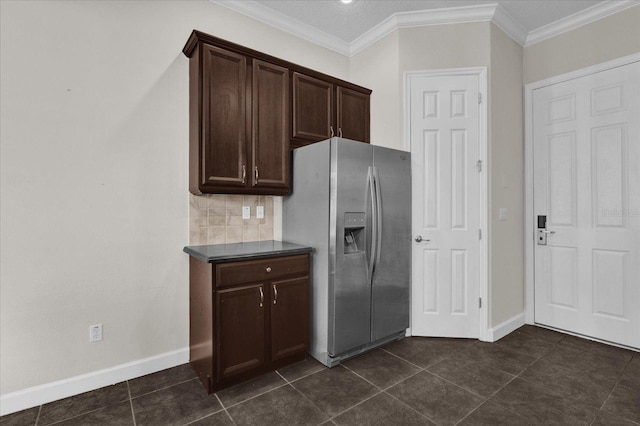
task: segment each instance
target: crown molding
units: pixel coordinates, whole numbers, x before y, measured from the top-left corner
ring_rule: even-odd
[[[498,4],[485,4],[487,5],[470,6],[436,9],[408,12],[399,12],[394,14],[359,37],[350,43],[350,56],[354,55],[358,53],[395,30],[402,28],[447,24],[491,21],[497,8]]]
[[[498,6],[493,17],[492,22],[506,34],[509,36],[520,45],[524,46],[528,35],[528,31],[501,6]]]
[[[608,0],[562,19],[529,32],[502,7],[496,3],[479,5],[396,13],[349,43],[341,39],[267,7],[255,0],[208,0],[212,3],[225,7],[279,29],[305,40],[349,57],[358,53],[397,29],[422,26],[479,22],[492,22],[521,46],[528,46],[571,30],[634,6],[640,6],[639,0]]]
[[[553,37],[606,17],[632,7],[640,5],[637,0],[607,0],[584,10],[529,32],[524,46],[528,46]]]
[[[324,47],[346,56],[350,56],[350,48],[347,42],[295,19],[287,16],[265,6],[254,0],[208,0],[212,3],[225,7],[271,26],[275,27],[305,40]]]

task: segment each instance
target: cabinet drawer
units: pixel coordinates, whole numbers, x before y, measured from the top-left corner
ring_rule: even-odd
[[[309,267],[308,254],[300,255],[234,262],[217,264],[215,270],[215,279],[217,287],[222,287],[253,282],[269,280],[286,276],[299,275],[308,275],[309,271]]]

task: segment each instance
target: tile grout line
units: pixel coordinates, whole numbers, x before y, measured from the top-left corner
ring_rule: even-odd
[[[424,370],[420,370],[404,378],[403,379],[384,388],[379,387],[362,376],[353,370],[345,366],[345,370],[346,369],[374,386],[381,391],[374,396],[381,394],[385,394],[391,397],[410,409],[422,417],[436,424],[436,422],[425,415],[399,399],[393,395],[387,392],[387,390],[405,381],[414,376],[424,372]],[[350,408],[350,409],[360,404],[359,403]],[[366,400],[373,398],[372,396]],[[367,400],[361,402],[362,403]]]
[[[512,377],[508,382],[494,392],[481,404],[473,410],[466,416],[457,423],[458,424],[487,402],[499,392],[507,387],[511,383],[517,379],[523,380],[534,385],[545,387],[537,383],[532,382],[524,378],[520,377],[524,372],[534,364],[542,359],[558,346],[565,338],[564,336],[556,342],[551,342],[551,340],[540,336],[536,336],[535,333],[529,333],[525,331],[521,332],[530,337],[536,338],[553,343],[549,350],[539,357],[535,357],[535,360],[524,368],[517,374]],[[502,344],[498,344],[498,342],[492,342],[499,345],[497,346],[502,349],[507,349],[522,354],[530,355],[529,353],[508,347],[507,345]],[[495,401],[491,401],[491,402],[514,414],[522,417],[522,415],[503,405]],[[504,371],[499,369],[495,369],[499,371]],[[504,372],[508,374],[512,374],[505,371]],[[494,367],[486,367],[490,369]]]
[[[108,405],[98,407],[91,410],[76,414],[70,417],[55,421],[46,425],[47,426],[51,426],[59,424],[74,419],[84,416],[88,414],[94,413],[105,409],[125,402],[131,399],[128,398]],[[39,414],[38,416],[38,422],[39,420]]]
[[[286,379],[276,370],[277,373],[284,379],[288,382],[290,383],[294,383],[300,380],[315,374],[319,373],[328,369],[330,368],[322,366],[325,367],[321,369],[302,376],[290,381]]]
[[[137,394],[135,398],[132,397],[132,399],[136,399],[140,397],[144,396],[160,391],[168,389],[175,386],[183,384],[188,382],[193,381],[198,379],[198,377],[193,377],[193,378],[174,383],[160,388],[155,389],[151,391],[143,393],[138,395]],[[127,380],[127,386],[128,384],[129,380],[128,382]]]
[[[422,370],[426,369],[428,367],[422,367],[407,360],[381,347],[379,349],[397,358]]]
[[[34,425],[34,426],[38,426],[38,423],[39,421],[42,408],[42,404],[41,404],[38,409],[38,411]]]
[[[505,409],[511,413],[520,417],[524,417],[522,415],[498,403],[493,401],[489,401],[490,399],[518,377],[514,375],[511,379],[498,389],[495,391],[480,404],[465,416],[456,423],[456,425],[460,424],[463,421],[482,406],[489,402],[498,406]]]
[[[511,375],[513,376],[504,386],[500,387],[497,391],[493,393],[488,397],[479,394],[472,390],[466,388],[454,382],[447,378],[428,370],[424,371],[442,380],[459,388],[460,389],[465,391],[473,395],[483,399],[486,401],[497,392],[517,377],[518,376]]]
[[[440,425],[435,420],[430,418],[424,414],[420,412],[397,397],[396,396],[389,393],[385,390],[383,393],[394,399],[417,414],[423,418],[427,419],[430,422],[434,423],[436,425]]]
[[[223,404],[221,399],[219,398],[217,393],[214,393],[219,400],[224,409],[227,410],[245,402],[256,398],[272,391],[280,388],[285,386],[290,383],[275,369],[276,374],[285,380],[285,383],[255,395],[239,402],[226,406]],[[310,376],[319,372],[324,371],[322,370],[317,371],[301,377],[295,380],[294,382],[303,378]]]
[[[255,395],[239,402],[232,404],[225,408],[225,409],[229,409],[241,404],[259,397],[273,391],[288,385],[289,384],[285,382],[284,384],[281,384],[270,389]]]
[[[533,362],[523,369],[513,378],[501,388],[489,397],[490,398],[494,396],[498,392],[506,387],[508,384],[517,379],[519,379],[530,384],[546,389],[554,390],[553,388],[549,388],[547,385],[535,382],[526,378],[521,377],[524,372],[534,364],[539,361],[543,360],[544,356],[550,353],[553,349],[557,347],[564,338],[564,337],[557,342],[542,356],[538,358]],[[496,401],[492,401],[492,403],[496,404],[503,408],[504,408],[513,413],[522,416],[520,414],[503,405]],[[566,405],[578,409],[582,409],[582,408],[567,402]],[[596,419],[598,410],[596,410],[596,414],[590,423],[591,425]],[[544,361],[552,364],[556,364],[549,361],[544,360]],[[555,408],[551,408],[553,411],[559,411]]]
[[[135,415],[135,412],[133,407],[133,403],[130,390],[129,381],[127,380],[126,382],[127,386],[127,390],[129,398],[129,402],[134,426],[137,426]]]
[[[384,393],[384,392],[380,390],[361,401],[357,403],[352,406],[345,409],[339,412],[333,416],[329,416],[329,420],[333,422],[333,418],[334,419],[345,413],[358,406],[361,405],[366,402],[375,397]]]
[[[332,419],[330,418],[332,417],[327,414],[310,399],[293,385],[290,381],[283,376],[280,372],[276,370],[276,372],[287,384],[289,386],[292,388],[305,399],[311,403],[315,408],[319,410],[319,412],[328,417],[329,417],[329,420],[324,420],[321,424]],[[315,372],[303,377],[307,377],[317,373],[317,372]],[[302,376],[301,378],[295,380],[299,380],[303,378]],[[324,370],[319,370],[318,372],[323,371]]]
[[[227,409],[222,402],[217,393],[214,393],[214,395],[220,404],[222,408],[234,425],[235,424],[237,424],[231,416]],[[215,414],[214,412],[212,415]]]

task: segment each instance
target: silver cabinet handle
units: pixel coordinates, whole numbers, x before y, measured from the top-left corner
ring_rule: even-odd
[[[243,165],[242,168],[242,184],[245,184],[246,180],[246,165]]]
[[[343,136],[342,133],[342,129],[340,128],[338,128],[338,137],[342,137]]]
[[[258,168],[256,165],[254,168],[254,186],[258,184],[259,176]]]
[[[277,304],[277,301],[278,293],[276,284],[273,284],[274,296],[273,305]]]
[[[272,270],[272,269],[269,265],[266,269],[266,272],[271,272]]]
[[[260,297],[260,301],[259,306],[262,307],[263,307],[264,297],[264,295],[262,287],[259,287]]]
[[[330,125],[330,136],[331,138],[334,137],[334,130],[332,125]]]

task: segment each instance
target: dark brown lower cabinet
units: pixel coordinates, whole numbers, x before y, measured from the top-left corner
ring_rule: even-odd
[[[274,281],[271,288],[273,297],[271,308],[271,361],[279,360],[300,352],[306,352],[309,340],[309,322],[299,319],[308,318],[309,292],[309,284],[308,277]]]
[[[309,345],[309,253],[295,255],[216,263],[205,263],[193,257],[190,258],[190,361],[208,392],[211,393],[253,377],[303,359]]]
[[[265,326],[264,303],[261,299],[261,295],[264,294],[264,284],[243,287],[226,289],[217,292],[216,302],[217,312],[216,324],[218,339],[216,348],[218,377],[223,378],[231,377],[240,373],[261,367],[265,364]]]

